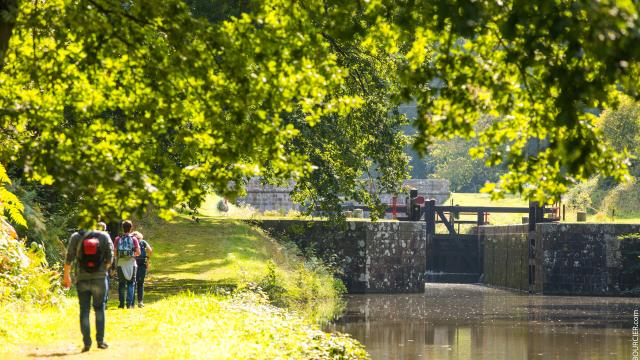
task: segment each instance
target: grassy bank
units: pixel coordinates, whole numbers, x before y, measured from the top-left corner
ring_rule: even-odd
[[[196,293],[215,291],[233,290],[237,288],[258,286],[265,290],[271,298],[272,303],[296,311],[311,322],[321,322],[334,316],[336,312],[341,310],[342,303],[340,298],[342,286],[321,263],[308,259],[304,260],[297,256],[295,249],[279,243],[239,220],[203,217],[198,224],[187,220],[170,223],[141,226],[141,230],[154,249],[149,280],[149,290],[145,295],[149,300],[161,298],[169,293],[187,290]],[[117,306],[115,295],[109,306]]]
[[[183,220],[140,228],[155,250],[150,272],[144,308],[131,310],[117,309],[116,292],[112,290],[107,312],[106,341],[112,346],[107,350],[92,349],[88,354],[78,355],[82,338],[79,331],[77,301],[72,295],[56,308],[35,308],[18,303],[4,304],[0,316],[0,358],[63,357],[72,355],[76,358],[118,358],[128,356],[145,359],[184,359],[213,358],[217,359],[330,358],[359,358],[367,356],[356,342],[342,336],[326,334],[318,330],[317,323],[330,317],[340,306],[339,291],[328,271],[315,262],[303,261],[293,253],[293,249],[284,247],[239,221],[203,218],[198,224]],[[251,291],[240,291],[238,295],[226,295],[236,289],[253,289],[258,286],[264,288],[267,294]]]

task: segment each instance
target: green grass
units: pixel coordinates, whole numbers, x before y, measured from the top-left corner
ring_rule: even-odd
[[[215,359],[332,358],[328,353],[346,351],[345,358],[363,358],[367,355],[358,343],[341,335],[329,335],[318,330],[318,323],[334,314],[342,304],[331,274],[319,264],[300,259],[290,247],[281,245],[245,224],[234,219],[203,218],[198,224],[182,219],[167,223],[146,225],[139,228],[154,249],[145,298],[146,308],[130,310],[117,309],[117,292],[112,289],[106,315],[107,323],[106,340],[112,346],[105,351],[95,349],[84,355],[79,354],[81,339],[78,323],[77,298],[70,296],[58,307],[34,307],[21,303],[3,304],[0,314],[0,358],[60,357],[87,358],[186,359]],[[251,291],[240,291],[234,296],[226,295],[232,288],[249,289],[257,286],[267,289],[267,295]],[[264,299],[271,295],[270,304]]]
[[[453,200],[453,205],[474,206],[495,206],[524,207],[528,207],[528,202],[515,195],[508,194],[502,199],[495,201],[491,200],[490,195],[482,193],[451,193],[450,197],[442,204],[450,205]]]
[[[159,225],[143,226],[139,228],[154,249],[149,278],[149,291],[144,295],[150,299],[160,298],[168,292],[189,290],[195,293],[219,289],[226,290],[260,284],[270,273],[268,266],[269,260],[274,263],[275,286],[283,288],[284,293],[280,296],[278,305],[282,305],[299,312],[305,317],[317,322],[321,322],[331,317],[341,310],[342,302],[334,286],[335,282],[330,272],[319,264],[303,260],[296,255],[295,249],[279,243],[240,220],[202,217],[198,223],[186,220],[178,221]],[[114,295],[111,304],[116,305]]]
[[[250,206],[238,206],[234,205],[230,202],[228,202],[229,212],[221,212],[217,209],[217,205],[221,198],[218,195],[210,194],[206,198],[199,210],[198,216],[201,217],[213,219],[234,219],[238,220],[255,219],[289,219],[294,218],[299,219],[320,220],[327,219],[322,217],[308,216],[303,216],[300,212],[293,210],[285,211],[269,210],[262,213],[258,211]]]
[[[442,204],[449,205],[453,202],[454,205],[477,206],[491,206],[528,207],[528,202],[523,200],[515,195],[506,195],[505,198],[497,201],[491,201],[489,194],[473,193],[452,193],[449,199]],[[587,215],[587,222],[594,223],[640,223],[640,212],[634,211],[617,212],[613,218],[608,214],[599,213]],[[489,214],[489,222],[494,225],[511,224],[520,224],[522,216],[527,216],[527,214],[497,214]],[[567,209],[566,218],[566,222],[576,222],[576,210]],[[461,219],[476,220],[471,216],[461,216]]]
[[[75,359],[257,359],[287,358],[292,359],[330,359],[332,353],[343,353],[345,359],[367,358],[362,346],[343,335],[323,333],[303,319],[281,309],[271,306],[259,294],[251,293],[233,298],[223,297],[210,294],[195,295],[182,293],[160,300],[143,309],[107,311],[106,341],[112,346],[107,350],[93,349],[84,355],[79,353],[81,339],[77,323],[77,306],[74,299],[67,299],[60,308],[35,309],[19,304],[6,305],[2,316],[3,346],[0,350],[0,357],[9,359],[30,358],[71,357]]]
[[[150,279],[151,291],[162,291],[161,284],[176,288],[195,290],[199,285],[210,287],[214,285],[235,286],[240,282],[256,281],[265,275],[265,262],[269,259],[274,258],[284,265],[282,247],[238,220],[202,219],[199,223],[182,221],[153,226],[141,226],[139,229],[154,249],[154,254],[151,264]],[[162,295],[151,292],[151,296]]]
[[[487,206],[510,207],[528,207],[528,202],[523,200],[519,197],[514,195],[505,195],[505,198],[497,201],[492,201],[489,194],[477,193],[451,193],[450,197],[442,205],[449,205],[472,206]],[[490,213],[488,217],[489,223],[493,225],[514,224],[522,224],[522,216],[528,216],[528,214]],[[478,215],[474,214],[461,214],[460,220],[471,220],[475,221]],[[438,225],[438,231],[441,226],[444,230],[444,225]]]
[[[636,211],[630,211],[628,212],[616,212],[615,216],[610,216],[613,214],[605,214],[601,212],[594,214],[587,214],[587,222],[592,223],[603,223],[640,224],[640,212]],[[576,222],[577,212],[574,210],[567,210],[566,217],[566,222]]]

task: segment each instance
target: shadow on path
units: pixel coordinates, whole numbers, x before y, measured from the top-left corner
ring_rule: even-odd
[[[45,358],[53,358],[64,357],[83,354],[80,350],[70,350],[66,352],[61,351],[57,351],[49,353],[30,353],[27,357],[40,359]]]

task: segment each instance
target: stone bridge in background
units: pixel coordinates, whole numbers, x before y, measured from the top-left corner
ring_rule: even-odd
[[[265,185],[261,184],[258,178],[252,178],[246,186],[247,196],[238,199],[238,204],[246,204],[251,206],[260,212],[277,210],[287,212],[290,210],[300,210],[300,205],[293,202],[290,195],[295,183],[291,182],[288,186],[281,186]],[[438,204],[442,203],[448,199],[450,195],[450,184],[448,180],[436,179],[408,179],[403,182],[404,186],[417,189],[419,194],[426,199],[435,199]],[[393,194],[381,194],[381,200],[383,203],[392,204]],[[399,204],[404,204],[404,194],[400,194],[397,200]]]

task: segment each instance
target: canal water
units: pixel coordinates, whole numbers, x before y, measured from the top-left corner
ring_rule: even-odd
[[[349,334],[363,343],[374,360],[391,359],[429,359],[433,360],[476,359],[632,359],[632,329],[634,318],[634,310],[640,310],[640,298],[541,296],[494,289],[476,285],[442,284],[426,284],[425,294],[389,294],[349,295],[346,314],[331,325],[331,329]]]

